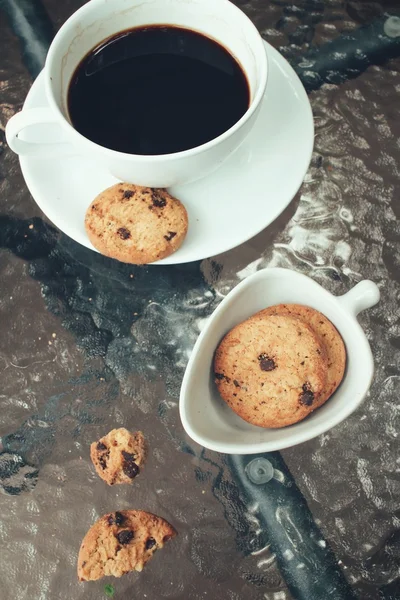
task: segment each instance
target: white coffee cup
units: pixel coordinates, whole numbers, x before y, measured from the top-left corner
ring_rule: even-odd
[[[94,159],[103,168],[120,180],[152,187],[166,187],[185,183],[204,177],[219,167],[225,159],[237,149],[255,124],[266,88],[268,67],[266,53],[262,39],[254,25],[243,12],[227,0],[91,0],[69,18],[56,35],[49,50],[44,69],[45,85],[48,107],[23,110],[11,118],[6,127],[6,138],[11,149],[18,154],[39,157],[55,157],[73,153]],[[128,154],[112,150],[99,145],[83,136],[72,126],[67,110],[67,95],[71,78],[76,68],[84,56],[105,39],[123,30],[151,24],[169,24],[188,28],[207,35],[222,44],[239,61],[248,79],[251,99],[249,108],[242,118],[228,130],[216,138],[198,147],[171,154],[151,156]],[[59,128],[59,142],[52,144],[40,142],[40,124]],[[38,143],[24,140],[23,129],[37,125]]]

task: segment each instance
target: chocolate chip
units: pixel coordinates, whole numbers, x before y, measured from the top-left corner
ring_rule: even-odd
[[[134,479],[138,474],[140,470],[138,466],[135,462],[135,455],[124,451],[122,451],[122,455],[124,460],[123,467],[123,471],[129,478]]]
[[[140,470],[137,464],[133,462],[131,463],[124,463],[123,468],[123,472],[131,479],[133,479],[139,474]]]
[[[108,516],[108,522],[110,526],[113,525],[122,526],[125,521],[125,518],[123,514],[119,512],[114,513],[116,514],[112,514]]]
[[[238,381],[237,380],[233,380],[233,385],[234,383],[235,387],[240,387],[240,385]]]
[[[148,550],[152,548],[156,545],[156,540],[153,538],[148,538],[145,545],[146,550]]]
[[[165,235],[164,237],[167,241],[171,241],[177,234],[177,233],[172,231],[168,231],[168,235]]]
[[[125,519],[124,515],[122,513],[118,512],[116,512],[115,515],[115,523],[117,526],[121,526],[124,523]]]
[[[108,450],[106,453],[99,457],[99,462],[102,469],[104,469],[107,467],[107,463],[110,453]]]
[[[273,359],[269,358],[266,354],[262,353],[258,357],[260,368],[263,371],[271,371],[275,369],[276,365]]]
[[[107,450],[107,446],[103,443],[102,442],[98,442],[97,445],[97,450],[99,451],[103,451]]]
[[[313,392],[309,391],[307,391],[300,395],[300,403],[305,406],[310,406],[312,405],[314,400],[314,396]]]
[[[132,453],[129,453],[125,451],[122,451],[122,454],[125,460],[129,462],[132,461],[134,461],[136,459],[136,455]]]
[[[214,373],[215,377],[218,381],[222,381],[224,380],[228,383],[230,383],[231,379],[223,374],[221,373]]]
[[[153,206],[160,208],[161,208],[165,207],[167,203],[164,197],[163,199],[159,194],[154,193],[153,192],[152,197]]]
[[[117,233],[121,239],[126,240],[130,238],[131,236],[131,235],[130,231],[125,228],[122,227],[117,230]]]
[[[134,192],[130,190],[126,190],[124,191],[123,192],[123,197],[124,199],[128,199],[132,197],[134,194]]]
[[[138,475],[140,470],[136,463],[125,463],[122,468],[122,469],[126,476],[130,478],[131,479],[135,479],[136,475]]]
[[[313,404],[314,398],[314,394],[310,388],[310,384],[309,383],[305,383],[302,387],[303,392],[300,396],[299,400],[300,404],[304,405],[305,406],[310,406]]]
[[[116,536],[120,544],[124,545],[128,544],[132,540],[134,536],[134,532],[130,530],[123,530],[118,533],[117,534]]]

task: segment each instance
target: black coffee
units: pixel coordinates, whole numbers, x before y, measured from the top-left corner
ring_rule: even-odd
[[[68,106],[70,118],[75,129],[83,135],[101,146],[131,154],[150,155],[173,153],[196,147],[215,138],[230,128],[242,117],[249,107],[250,95],[248,82],[240,65],[227,50],[212,39],[190,30],[172,26],[150,26],[120,32],[95,48],[81,61],[71,80],[68,95]]]

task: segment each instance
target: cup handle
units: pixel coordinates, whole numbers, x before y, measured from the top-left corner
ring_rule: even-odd
[[[76,154],[71,144],[63,141],[57,142],[45,142],[39,139],[36,141],[27,141],[20,138],[19,136],[22,131],[27,128],[36,125],[50,124],[61,129],[53,112],[49,108],[43,107],[39,108],[25,109],[11,117],[6,126],[6,137],[7,143],[13,152],[21,156],[26,156],[45,157],[52,158],[67,154]]]
[[[345,294],[337,298],[339,301],[352,315],[357,316],[362,311],[372,307],[378,303],[380,299],[380,292],[378,286],[373,282],[369,280],[363,280],[356,285]]]

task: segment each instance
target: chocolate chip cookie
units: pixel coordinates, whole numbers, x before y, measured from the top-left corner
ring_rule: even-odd
[[[82,542],[78,558],[78,577],[80,581],[96,580],[109,575],[118,577],[133,570],[140,571],[158,549],[162,548],[167,541],[176,535],[176,531],[167,521],[153,514],[138,510],[125,510],[107,514],[100,518],[88,531]]]
[[[171,195],[164,189],[159,188],[155,189],[125,183],[121,183],[113,186],[100,193],[91,204],[86,213],[85,226],[88,237],[95,248],[105,255],[126,263],[141,264],[149,263],[162,259],[176,251],[184,241],[188,227],[188,218],[186,210],[182,203]]]
[[[145,440],[142,432],[131,433],[124,428],[119,428],[111,431],[105,436],[98,441],[91,444],[90,449],[90,454],[92,461],[99,476],[110,485],[128,483],[132,483],[135,478],[140,472],[140,468],[145,460],[146,450]]]
[[[317,335],[325,348],[327,356],[327,366],[328,368],[325,392],[322,396],[319,405],[321,405],[330,398],[340,384],[344,375],[346,363],[346,349],[342,337],[330,320],[318,311],[310,307],[296,304],[282,304],[265,308],[254,316],[281,315],[285,315],[294,316],[299,318],[310,326]]]
[[[267,315],[253,317],[234,327],[224,338],[217,349],[214,360],[215,382],[222,398],[241,418],[259,427],[278,428],[295,423],[305,418],[319,405],[326,388],[327,372],[327,358],[324,346],[310,326],[296,317],[288,316]]]

